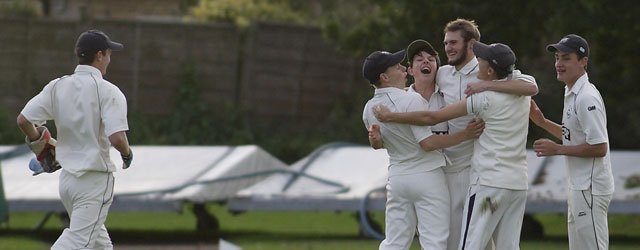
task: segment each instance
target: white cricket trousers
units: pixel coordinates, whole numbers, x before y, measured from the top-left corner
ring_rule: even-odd
[[[604,250],[608,249],[609,243],[608,222],[607,220],[608,208],[613,195],[593,195],[590,190],[570,190],[568,200],[568,226],[569,248],[572,250]]]
[[[449,227],[449,195],[445,178],[442,168],[437,168],[431,171],[405,175],[390,176],[387,183],[387,198],[385,216],[385,238],[379,246],[379,250],[405,250],[410,248],[417,227],[419,234],[419,239],[422,249],[437,250],[446,250]]]
[[[108,211],[112,203],[114,182],[113,173],[89,171],[78,177],[74,176],[63,169],[60,174],[59,181],[59,191],[62,203],[70,217],[70,227],[66,228],[51,248],[52,250],[101,249],[112,250],[113,246],[104,223],[107,217]]]
[[[467,200],[465,204],[463,233],[459,245],[459,249],[466,250],[484,250],[492,238],[495,243],[495,249],[500,250],[515,250],[519,249],[519,242],[526,201],[526,190],[513,190],[486,186],[482,185],[472,184],[469,188],[469,192]]]
[[[466,167],[461,170],[456,172],[445,172],[450,198],[450,221],[449,228],[450,226],[449,236],[447,242],[447,250],[457,250],[460,240],[463,214],[465,201],[468,193],[470,180],[470,167]]]

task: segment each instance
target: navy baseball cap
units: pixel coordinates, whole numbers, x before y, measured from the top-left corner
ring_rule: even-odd
[[[385,51],[376,51],[367,56],[363,64],[362,73],[365,79],[366,79],[372,84],[376,84],[379,80],[379,75],[384,72],[390,67],[399,63],[405,58],[406,50],[402,50],[397,52],[392,53]]]
[[[499,69],[504,69],[508,72],[513,69],[512,67],[516,62],[516,58],[515,54],[509,46],[501,43],[494,43],[490,45],[485,44],[481,42],[475,42],[473,46],[473,50],[476,56],[489,62],[492,67]]]
[[[551,52],[555,52],[559,51],[567,53],[575,52],[578,55],[584,57],[589,57],[589,47],[587,41],[583,38],[574,34],[570,34],[563,37],[559,42],[555,44],[551,44],[546,47],[547,51]]]
[[[76,49],[77,55],[83,57],[87,54],[91,54],[95,53],[99,51],[104,51],[107,49],[111,49],[115,51],[123,50],[124,46],[120,43],[114,42],[103,32],[98,30],[88,30],[80,35],[76,43]]]
[[[437,62],[438,66],[440,65],[440,61],[438,53],[433,47],[430,43],[424,40],[419,39],[410,43],[408,47],[407,48],[407,52],[406,54],[408,63],[410,64],[413,57],[422,51],[424,51],[431,55],[435,57]]]

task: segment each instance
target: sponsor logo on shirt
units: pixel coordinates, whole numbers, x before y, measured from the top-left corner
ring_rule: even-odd
[[[569,141],[571,140],[570,133],[570,129],[565,126],[564,125],[563,123],[562,126],[562,134],[565,140]]]
[[[591,106],[587,107],[587,109],[588,111],[592,111],[596,109],[596,106]]]

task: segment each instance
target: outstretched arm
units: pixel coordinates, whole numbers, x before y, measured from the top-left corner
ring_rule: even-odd
[[[560,140],[562,137],[562,127],[558,124],[545,118],[543,113],[539,108],[534,100],[531,100],[530,111],[529,115],[532,122],[538,126],[542,128]]]
[[[445,148],[456,145],[466,140],[477,138],[481,135],[484,129],[485,125],[483,120],[479,119],[473,119],[468,125],[465,129],[456,133],[451,134],[447,135],[432,135],[423,140],[419,143],[422,149],[426,151],[431,151]]]
[[[462,100],[446,106],[442,109],[438,111],[431,111],[399,112],[392,112],[386,107],[382,105],[374,107],[374,114],[379,121],[386,122],[402,123],[422,126],[426,125],[430,126],[436,124],[455,118],[463,116],[467,114],[466,105],[466,100]]]
[[[535,96],[538,92],[538,88],[535,82],[535,78],[529,75],[521,74],[519,70],[515,70],[513,74],[516,79],[511,79],[503,81],[482,81],[468,84],[465,90],[465,94],[468,96],[477,93],[485,91],[492,91],[505,93],[524,96]]]
[[[526,96],[535,96],[538,92],[538,88],[535,84],[521,80],[508,80],[506,81],[497,82],[493,81],[484,81],[472,83],[468,84],[465,90],[465,94],[469,96],[473,94],[485,91],[492,91],[512,94]]]

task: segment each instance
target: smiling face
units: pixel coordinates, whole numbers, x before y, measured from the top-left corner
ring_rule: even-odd
[[[408,69],[408,74],[414,77],[415,81],[418,82],[428,80],[434,80],[436,73],[438,65],[437,64],[437,60],[435,56],[430,54],[425,51],[421,51],[414,56]]]
[[[585,72],[586,67],[588,62],[588,57],[584,57],[578,60],[578,55],[575,53],[568,53],[559,51],[555,53],[555,67],[557,75],[557,79],[571,87]]]
[[[462,31],[458,30],[459,31],[449,31],[445,33],[445,37],[444,41],[445,51],[448,61],[448,64],[457,67],[462,67],[474,57],[471,45],[475,39],[471,39],[470,41],[465,42],[462,36]]]

